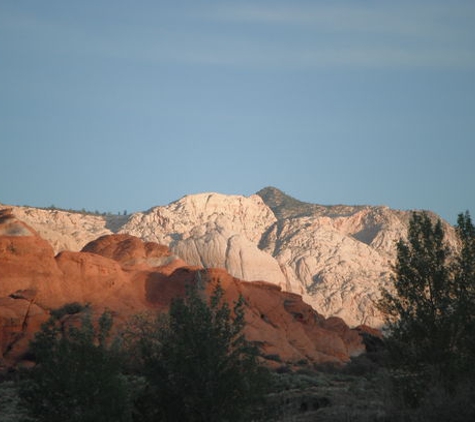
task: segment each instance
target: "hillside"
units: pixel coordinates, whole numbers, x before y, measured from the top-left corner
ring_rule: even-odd
[[[97,316],[105,309],[111,311],[119,325],[133,315],[167,310],[173,298],[183,296],[188,283],[204,282],[205,293],[209,294],[219,282],[225,293],[225,300],[232,304],[241,296],[245,300],[246,338],[258,344],[263,360],[293,364],[303,361],[318,363],[343,363],[363,352],[365,347],[358,331],[350,329],[342,320],[335,318],[326,319],[304,302],[300,296],[287,292],[270,283],[258,282],[249,283],[235,278],[223,269],[206,269],[189,265],[169,251],[168,247],[151,242],[145,242],[133,236],[124,234],[106,235],[88,243],[80,252],[64,251],[55,255],[51,246],[31,227],[15,217],[11,210],[2,210],[0,214],[0,368],[25,360],[29,341],[47,318],[50,311],[72,303],[88,304]]]
[[[209,268],[223,268],[233,276],[245,281],[265,281],[279,286],[282,290],[299,295],[317,311],[327,317],[336,316],[343,318],[350,326],[365,324],[377,327],[384,322],[374,305],[381,288],[389,285],[391,265],[395,257],[395,242],[405,235],[411,211],[394,210],[384,206],[319,205],[306,203],[293,198],[274,188],[268,187],[249,197],[207,193],[186,196],[167,205],[126,216],[110,216],[92,215],[56,210],[43,210],[25,207],[12,207],[15,216],[28,224],[53,246],[55,253],[65,250],[78,251],[87,243],[101,236],[116,233],[133,235],[145,241],[155,242],[169,247],[171,252],[189,264]],[[453,235],[453,229],[445,222],[449,240]]]

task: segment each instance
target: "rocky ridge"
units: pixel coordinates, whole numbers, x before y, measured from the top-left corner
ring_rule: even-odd
[[[173,253],[190,264],[207,268],[224,268],[235,277],[247,281],[263,280],[274,284],[288,292],[298,294],[316,310],[327,317],[339,316],[352,326],[363,324],[378,327],[384,323],[375,306],[381,288],[389,285],[392,264],[395,257],[395,242],[406,234],[410,212],[395,210],[382,206],[350,206],[346,205],[326,206],[306,203],[295,199],[274,188],[266,188],[249,197],[209,193],[186,196],[177,201],[126,217],[118,216],[112,222],[101,216],[90,216],[58,211],[15,208],[15,214],[33,227],[58,250],[77,250],[98,236],[114,232],[133,235],[145,241],[154,242],[168,246]],[[445,222],[447,235],[453,238],[453,229]]]
[[[11,365],[24,359],[28,343],[52,310],[72,302],[88,303],[97,316],[106,308],[112,311],[118,325],[136,313],[166,310],[173,298],[184,294],[186,284],[204,281],[205,290],[208,294],[219,282],[225,291],[225,299],[232,304],[241,295],[245,301],[246,337],[257,343],[264,360],[291,363],[303,361],[318,363],[342,363],[364,351],[364,344],[358,330],[352,330],[339,318],[326,319],[305,303],[299,295],[283,291],[276,285],[264,282],[244,282],[232,276],[225,269],[190,266],[171,252],[166,246],[144,241],[129,234],[104,235],[86,245],[80,252],[63,251],[55,255],[52,248],[33,228],[16,218],[13,210],[2,210],[0,217],[0,364]]]
[[[56,253],[66,250],[75,251],[79,251],[84,245],[100,236],[113,233],[109,226],[109,217],[55,209],[48,209],[34,208],[25,206],[21,207],[4,206],[5,208],[10,209],[14,212],[15,217],[31,226],[41,237],[49,242]],[[113,216],[114,219],[119,219],[121,216]]]

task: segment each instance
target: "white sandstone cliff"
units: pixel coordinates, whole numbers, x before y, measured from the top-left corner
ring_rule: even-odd
[[[187,196],[166,206],[160,206],[129,216],[99,216],[55,210],[45,210],[22,207],[13,207],[15,215],[38,231],[40,235],[52,244],[56,252],[67,249],[77,251],[87,243],[103,235],[115,232],[131,234],[144,240],[157,242],[168,246],[172,252],[190,264],[206,267],[222,267],[235,277],[249,281],[263,280],[279,285],[285,290],[299,294],[319,312],[327,316],[340,316],[350,325],[366,324],[379,327],[384,321],[375,306],[381,288],[389,285],[392,264],[395,258],[395,242],[406,234],[410,212],[393,210],[386,207],[360,206],[356,207],[342,206],[327,207],[301,203],[274,189],[271,193],[285,199],[281,202],[267,198],[266,202],[257,194],[249,197],[208,193]],[[453,240],[453,229],[446,223],[446,232]]]

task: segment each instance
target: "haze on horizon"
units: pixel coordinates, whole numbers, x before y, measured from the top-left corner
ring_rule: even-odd
[[[0,203],[120,212],[142,211],[156,205],[164,205],[189,193],[208,192],[249,195],[266,186],[275,186],[299,200],[322,204],[385,205],[398,209],[430,209],[451,222],[464,210],[475,212],[475,139],[475,2],[470,0],[334,1],[138,1],[65,2],[58,0],[5,0],[0,3],[0,136],[1,142]]]

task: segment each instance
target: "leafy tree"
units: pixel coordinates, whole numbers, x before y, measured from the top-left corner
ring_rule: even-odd
[[[400,240],[397,244],[397,259],[394,267],[393,292],[383,291],[379,307],[387,315],[388,325],[387,343],[390,351],[390,361],[393,365],[396,384],[399,383],[406,401],[413,406],[418,406],[428,388],[429,383],[440,383],[446,391],[453,390],[462,379],[471,376],[467,369],[473,366],[475,355],[474,341],[475,335],[475,230],[468,213],[459,215],[456,231],[460,245],[457,251],[451,250],[446,243],[444,230],[440,220],[433,223],[427,213],[414,213],[410,221],[407,240]]]
[[[31,416],[37,421],[60,422],[107,422],[114,421],[125,422],[131,420],[131,410],[127,380],[121,375],[119,357],[107,346],[106,342],[112,323],[111,313],[105,312],[98,321],[98,330],[95,330],[89,312],[77,325],[77,321],[68,323],[64,315],[70,309],[78,310],[78,306],[75,304],[52,312],[52,317],[46,322],[31,344],[31,350],[37,363],[35,367],[25,373],[25,378],[20,390],[20,397]]]
[[[428,215],[424,213],[414,213],[410,222],[407,241],[401,239],[397,244],[397,257],[393,279],[395,294],[384,291],[380,308],[388,315],[390,331],[390,338],[403,344],[404,349],[418,354],[423,358],[435,362],[439,362],[440,354],[444,354],[450,342],[446,337],[446,328],[447,316],[451,312],[450,303],[450,288],[448,264],[448,250],[444,242],[444,232],[440,220],[433,225]],[[417,356],[410,356],[411,361]]]
[[[219,422],[249,420],[249,414],[254,403],[258,401],[266,381],[265,372],[257,363],[255,350],[245,339],[243,334],[244,320],[243,298],[239,299],[232,310],[223,297],[223,290],[219,284],[207,302],[198,283],[189,287],[185,298],[173,300],[167,318],[160,317],[152,324],[146,327],[142,324],[141,333],[136,339],[134,356],[138,356],[143,364],[143,371],[150,384],[147,398],[141,403],[150,419],[145,419],[143,415],[140,420],[161,421]]]
[[[454,313],[454,320],[452,326],[454,333],[454,347],[464,363],[462,370],[467,371],[473,367],[473,360],[475,357],[475,228],[468,212],[458,215],[456,230],[461,245],[460,252],[456,260],[454,276],[454,295],[457,299],[457,306]]]

